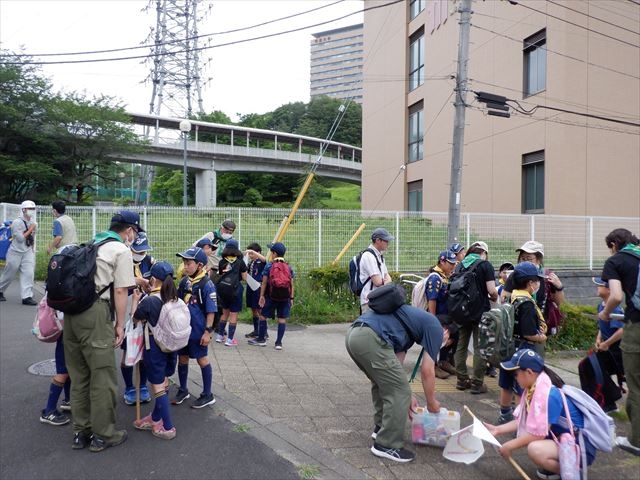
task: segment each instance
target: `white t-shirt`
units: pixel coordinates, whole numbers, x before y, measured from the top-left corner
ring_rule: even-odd
[[[380,252],[372,244],[367,247],[375,253],[375,257],[370,251],[365,251],[362,256],[360,262],[360,281],[363,283],[373,275],[380,275],[383,279],[388,273],[386,265]],[[379,287],[373,286],[372,282],[368,281],[364,286],[360,296],[361,305],[368,304],[368,299],[367,297],[372,290]],[[378,267],[378,262],[380,263],[380,267]]]

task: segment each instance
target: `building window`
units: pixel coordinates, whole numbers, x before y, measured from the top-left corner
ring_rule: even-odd
[[[426,0],[411,0],[410,3],[410,20],[413,20],[415,18],[424,10],[425,6]]]
[[[529,37],[524,40],[523,44],[524,60],[523,58],[524,72],[524,85],[523,87],[525,96],[533,95],[546,89],[546,28]]]
[[[544,213],[544,169],[545,151],[539,151],[523,155],[522,160],[522,213]]]
[[[424,148],[423,142],[424,136],[424,121],[423,102],[421,101],[409,107],[409,114],[408,145],[408,161],[409,163],[424,159],[423,158]]]
[[[410,39],[409,55],[410,59],[409,63],[410,67],[409,74],[409,90],[411,91],[424,83],[424,33],[423,29],[421,29],[413,34]]]
[[[418,212],[422,211],[422,200],[423,184],[422,179],[418,181],[410,182],[408,184],[408,199],[407,203],[408,207],[408,211]]]

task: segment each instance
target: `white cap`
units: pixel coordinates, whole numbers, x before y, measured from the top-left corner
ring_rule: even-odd
[[[36,207],[35,203],[33,201],[29,200],[24,200],[21,205],[21,209],[35,209]]]

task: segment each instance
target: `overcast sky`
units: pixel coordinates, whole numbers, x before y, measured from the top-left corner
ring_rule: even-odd
[[[362,1],[356,0],[333,1],[316,0],[214,0],[202,3],[202,11],[212,4],[207,18],[199,24],[199,35],[250,26],[323,6],[320,10],[266,26],[232,34],[211,36],[211,44],[215,45],[316,24],[358,12],[341,20],[276,37],[206,50],[202,54],[204,69],[203,76],[212,79],[203,86],[204,111],[221,110],[236,121],[236,114],[264,113],[288,102],[309,100],[309,44],[313,33],[363,22]],[[14,52],[23,47],[29,54],[41,54],[91,51],[138,46],[144,43],[151,28],[155,26],[155,5],[147,12],[142,11],[148,4],[148,0],[0,0],[0,47]],[[50,78],[56,90],[85,92],[89,96],[105,94],[119,98],[131,112],[148,113],[152,93],[150,85],[143,83],[149,73],[150,65],[134,60],[43,66],[43,73]],[[119,56],[148,54],[148,48],[111,54]],[[60,60],[80,57],[38,57],[42,60]]]

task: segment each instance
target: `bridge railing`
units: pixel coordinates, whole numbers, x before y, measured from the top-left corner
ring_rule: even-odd
[[[298,272],[306,272],[311,268],[331,263],[361,223],[366,223],[366,229],[339,263],[345,267],[350,257],[368,246],[371,230],[383,226],[395,236],[385,257],[390,270],[402,272],[422,272],[435,263],[438,252],[447,247],[447,214],[439,212],[401,212],[379,211],[372,212],[335,210],[299,210],[292,222],[284,240],[287,250],[286,256]],[[546,266],[554,268],[580,268],[599,269],[610,254],[604,242],[605,236],[614,228],[626,228],[638,235],[640,228],[640,218],[486,214],[464,213],[461,220],[460,241],[467,246],[477,239],[488,243],[490,260],[495,268],[505,261],[516,261],[515,249],[528,240],[534,239],[544,244]],[[225,218],[232,218],[237,224],[236,236],[242,249],[252,242],[258,242],[265,252],[285,215],[289,213],[288,209],[220,208],[136,207],[128,207],[139,212],[153,248],[153,256],[177,265],[176,252],[184,250],[204,234],[217,228]],[[87,241],[98,231],[107,229],[111,216],[123,207],[80,207],[68,206],[67,213],[75,220],[80,241]],[[50,205],[38,206],[37,220],[39,224],[38,240],[39,262],[44,260],[44,250],[51,237],[52,218]],[[19,205],[0,203],[0,219],[15,219],[20,214]]]
[[[194,140],[187,140],[187,149],[191,152],[204,152],[218,154],[241,155],[260,158],[269,158],[296,161],[308,163],[316,161],[320,152],[314,154],[306,153],[301,150],[295,151],[279,148],[263,148],[246,145],[232,145]],[[331,151],[324,152],[322,161],[327,164],[331,164],[339,166],[342,162],[349,162],[349,164],[361,164],[361,158],[356,155],[356,150],[344,148],[338,151],[339,157],[335,157]],[[151,145],[158,147],[169,148],[182,151],[184,147],[183,141],[170,137],[159,137],[152,138]]]

